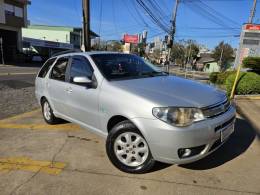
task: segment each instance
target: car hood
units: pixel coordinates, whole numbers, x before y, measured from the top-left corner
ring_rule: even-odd
[[[116,87],[140,97],[151,101],[159,106],[173,106],[196,107],[203,107],[211,105],[221,101],[225,99],[226,97],[225,93],[215,88],[208,85],[186,79],[174,76],[159,76],[155,77],[151,77],[138,79],[124,80],[112,82]]]

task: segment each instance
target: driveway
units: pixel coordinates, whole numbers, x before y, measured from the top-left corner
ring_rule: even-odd
[[[40,110],[37,110],[0,121],[0,190],[1,194],[35,194],[39,195],[54,194],[169,194],[260,194],[260,145],[259,138],[253,128],[248,122],[238,115],[235,132],[227,143],[221,148],[206,158],[195,163],[180,166],[176,165],[170,165],[158,163],[152,172],[145,174],[136,175],[123,173],[112,166],[107,157],[105,151],[105,140],[73,124],[64,122],[63,124],[52,126],[45,124],[41,116]]]

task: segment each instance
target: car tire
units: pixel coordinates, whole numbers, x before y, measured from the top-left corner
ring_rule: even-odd
[[[60,119],[56,117],[55,116],[53,113],[53,111],[49,103],[46,99],[43,99],[41,103],[42,109],[42,111],[43,117],[46,122],[46,123],[51,124],[51,125],[56,124],[60,122]]]
[[[155,163],[148,145],[145,139],[138,129],[137,129],[135,125],[128,120],[116,124],[109,133],[106,142],[106,151],[109,158],[113,165],[123,172],[132,173],[145,173],[149,171],[153,167]]]

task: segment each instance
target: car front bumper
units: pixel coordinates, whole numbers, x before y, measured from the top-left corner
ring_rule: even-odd
[[[221,132],[226,128],[226,132],[228,138],[233,132],[230,126],[234,125],[236,112],[235,108],[231,106],[228,111],[221,115],[220,116],[195,123],[190,126],[186,127],[175,127],[157,119],[153,119],[137,118],[132,119],[132,122],[140,129],[147,141],[150,148],[152,154],[155,160],[162,162],[174,164],[181,164],[190,163],[198,160],[203,158],[214,151],[222,145],[227,139],[221,142]],[[203,149],[198,153],[192,156],[184,158],[180,158],[178,154],[178,150],[182,148],[191,148],[198,147],[202,146]]]

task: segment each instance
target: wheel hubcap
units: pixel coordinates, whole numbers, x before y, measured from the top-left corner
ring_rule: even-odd
[[[44,105],[44,117],[48,120],[52,119],[51,118],[51,110],[49,105],[48,102],[45,102]]]
[[[127,133],[120,134],[116,139],[114,143],[114,151],[117,158],[124,164],[128,166],[134,167],[143,164],[146,160],[148,156],[149,152],[149,149],[147,144],[143,137],[135,133],[131,132],[125,132]]]

